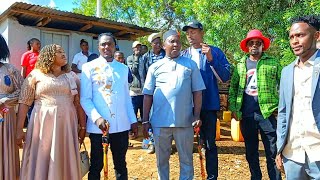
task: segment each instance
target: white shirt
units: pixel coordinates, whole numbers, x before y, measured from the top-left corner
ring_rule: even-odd
[[[82,68],[83,64],[87,62],[88,57],[81,52],[83,51],[81,51],[75,55],[73,59],[72,64],[74,64],[78,66],[76,67],[80,70],[82,70]],[[77,74],[79,78],[81,77],[81,73],[77,73]],[[93,53],[89,52],[88,51],[88,56],[89,56]]]
[[[196,62],[197,65],[200,70],[201,63],[200,62],[201,58],[200,60],[201,52],[201,48],[196,49],[192,47],[191,48],[191,54],[192,58],[191,59]]]
[[[125,65],[114,60],[111,62],[107,62],[101,55],[100,57],[83,65],[82,69],[80,99],[81,104],[88,117],[87,126],[87,132],[90,133],[102,134],[102,132],[94,122],[101,117],[109,121],[110,125],[109,133],[113,133],[122,132],[130,129],[132,123],[138,122],[135,115],[129,93],[128,80],[128,67]]]
[[[318,154],[320,150],[320,134],[315,121],[312,110],[311,88],[313,75],[313,70],[314,62],[317,52],[309,59],[309,60],[302,64],[297,60],[294,69],[294,94],[292,108],[292,114],[290,118],[290,125],[288,141],[282,153],[286,158],[300,163],[305,163],[305,155],[307,154],[308,158],[311,162],[320,161],[320,157]]]

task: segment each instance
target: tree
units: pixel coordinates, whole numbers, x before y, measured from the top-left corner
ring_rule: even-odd
[[[134,0],[102,0],[102,16],[107,19],[134,24],[162,31],[171,28],[180,30],[185,23],[193,19],[196,19],[203,23],[206,33],[205,41],[209,44],[215,45],[221,48],[226,54],[229,60],[234,63],[243,55],[239,47],[239,43],[246,35],[249,30],[256,28],[261,30],[265,35],[271,39],[272,43],[268,53],[280,59],[283,65],[290,63],[294,58],[289,46],[288,39],[288,29],[290,26],[290,19],[293,17],[314,14],[320,14],[320,0],[271,0],[267,1],[261,0],[256,1],[246,0]],[[95,14],[96,0],[74,0],[78,5],[74,12],[92,16]],[[181,34],[184,41],[184,47],[187,46],[184,33]],[[141,39],[146,42],[146,37]]]

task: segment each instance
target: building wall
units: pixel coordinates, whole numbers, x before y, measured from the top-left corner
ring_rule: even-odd
[[[18,21],[8,18],[0,23],[0,32],[4,37],[7,41],[10,49],[11,55],[9,62],[14,65],[20,70],[21,58],[22,54],[27,51],[27,41],[32,38],[36,38],[43,42],[41,43],[42,47],[48,44],[53,43],[57,43],[61,42],[65,46],[69,46],[64,48],[67,54],[69,63],[71,64],[73,57],[76,53],[80,52],[80,39],[86,39],[89,44],[89,50],[94,53],[99,54],[98,49],[98,40],[87,34],[72,31],[68,32],[61,32],[57,29],[56,31],[48,30],[43,30],[36,27],[26,26],[21,25]],[[132,54],[132,50],[131,46],[134,41],[122,40],[117,41],[121,51],[123,51],[126,57]],[[51,34],[51,40],[49,39]]]
[[[97,46],[93,46],[93,37],[85,34],[75,33],[77,32],[72,32],[71,35],[71,41],[72,43],[70,45],[69,51],[71,55],[70,60],[71,63],[74,55],[81,51],[80,47],[80,43],[81,39],[84,39],[88,41],[89,49],[90,53],[91,52],[97,53]]]
[[[133,54],[132,47],[132,45],[133,41],[122,40],[118,40],[118,44],[121,52],[122,51],[124,53],[125,57],[127,57]]]
[[[7,42],[8,44],[8,20],[4,20],[3,22],[0,22],[0,32],[1,34]]]
[[[18,23],[19,22],[10,18],[8,20],[8,43],[10,50],[11,53],[10,62],[12,64],[20,70],[21,68],[21,57],[23,53],[27,51],[27,41],[31,39],[32,38],[36,38],[40,39],[41,34],[39,29],[28,26],[24,26]]]

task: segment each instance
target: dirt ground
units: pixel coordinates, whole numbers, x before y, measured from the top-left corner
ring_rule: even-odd
[[[221,122],[221,137],[220,141],[217,141],[218,150],[219,168],[219,180],[229,180],[238,179],[245,180],[250,179],[250,174],[247,163],[245,157],[245,150],[243,142],[235,142],[231,140],[230,126],[230,122]],[[150,155],[146,153],[146,150],[141,149],[142,140],[141,127],[139,127],[139,131],[140,135],[137,140],[129,140],[134,146],[129,148],[127,155],[127,164],[129,179],[132,180],[153,180],[157,179],[156,157],[155,154]],[[179,161],[177,152],[170,156],[170,180],[179,180]],[[260,143],[259,151],[260,155],[260,164],[263,176],[263,180],[269,179],[267,173],[265,156],[263,146],[261,142]],[[200,180],[200,168],[198,152],[193,154],[194,160],[194,175],[195,179]],[[113,168],[113,165],[111,153],[109,150],[108,157],[109,179],[115,179]],[[90,151],[90,144],[88,137],[85,141],[88,151]],[[87,175],[82,179],[87,180]],[[101,172],[101,178],[103,175]]]

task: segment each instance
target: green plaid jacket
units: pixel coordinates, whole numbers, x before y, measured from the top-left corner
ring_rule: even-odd
[[[279,61],[263,53],[261,58],[257,64],[257,68],[258,98],[260,109],[264,118],[267,118],[277,109],[278,105],[279,97],[278,93],[282,68]],[[229,104],[230,102],[229,108],[231,111],[236,113],[238,118],[242,116],[241,110],[243,99],[243,94],[245,89],[246,83],[246,75],[247,71],[246,64],[246,60],[249,55],[245,55],[240,61],[234,68],[233,74],[231,80],[229,92]]]

